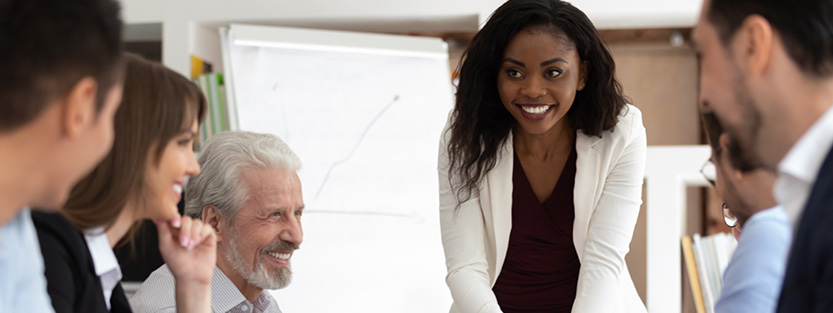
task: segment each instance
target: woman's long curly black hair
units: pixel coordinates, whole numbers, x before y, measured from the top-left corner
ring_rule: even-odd
[[[456,177],[450,181],[460,203],[470,198],[472,191],[477,189],[483,176],[495,166],[499,149],[503,147],[516,121],[504,107],[498,94],[497,77],[506,47],[518,32],[531,27],[540,27],[557,35],[566,36],[575,44],[580,60],[589,62],[585,88],[577,93],[573,104],[566,117],[572,127],[588,135],[601,137],[603,131],[612,129],[617,123],[619,114],[627,103],[620,84],[616,79],[614,61],[599,33],[584,13],[569,3],[559,0],[509,0],[495,11],[487,23],[474,37],[463,56],[459,68],[459,81],[447,148],[450,160],[449,177]]]

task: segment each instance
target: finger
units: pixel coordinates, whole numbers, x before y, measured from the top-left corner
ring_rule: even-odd
[[[157,229],[158,235],[159,240],[160,250],[164,251],[170,248],[172,243],[171,240],[172,236],[171,231],[171,226],[166,222],[161,222],[153,219],[153,221]]]
[[[193,246],[194,243],[193,238],[191,235],[192,226],[193,222],[191,218],[187,216],[181,218],[181,224],[179,238],[180,245],[185,248],[190,250]]]
[[[181,227],[181,215],[180,217],[178,213],[177,216],[170,221],[172,227],[178,229]]]
[[[199,244],[202,240],[203,239],[201,234],[204,227],[204,223],[198,219],[194,219],[192,222],[191,231],[190,235],[194,242],[193,243],[194,246],[199,245]]]
[[[201,223],[202,227],[199,231],[199,232],[195,234],[197,237],[198,242],[197,243],[198,245],[202,243],[203,242],[212,243],[216,242],[216,238],[214,235],[214,230],[211,226],[206,223]]]
[[[203,238],[202,237],[202,232],[204,227],[204,223],[202,223],[202,221],[195,219],[192,223],[191,232],[191,236],[194,240],[194,246],[199,245]]]

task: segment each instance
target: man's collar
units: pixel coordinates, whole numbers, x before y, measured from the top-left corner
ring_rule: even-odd
[[[264,309],[271,305],[276,305],[270,294],[265,290],[260,293],[254,304],[249,302],[240,291],[228,277],[219,267],[215,267],[212,280],[212,298],[211,303],[214,312],[226,312],[244,302],[248,305],[255,305]]]
[[[214,312],[226,312],[232,308],[247,300],[233,283],[219,267],[215,267],[211,286],[212,292],[212,307]]]
[[[801,181],[811,185],[813,184],[824,159],[833,142],[833,113],[833,107],[831,107],[807,130],[793,146],[781,161],[778,166],[779,175],[787,174]]]

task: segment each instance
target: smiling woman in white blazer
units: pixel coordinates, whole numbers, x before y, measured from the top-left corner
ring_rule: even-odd
[[[646,148],[646,137],[640,110],[628,104],[615,77],[612,58],[588,18],[571,4],[558,0],[510,0],[498,9],[469,45],[461,65],[456,105],[451,114],[440,144],[438,171],[440,187],[440,211],[442,235],[448,273],[446,280],[454,301],[450,312],[466,313],[505,312],[493,289],[505,264],[513,226],[513,171],[516,155],[530,178],[539,171],[560,173],[571,151],[575,152],[572,242],[580,265],[574,298],[566,310],[573,312],[646,312],[645,308],[634,287],[625,260],[640,207]],[[551,167],[524,160],[524,155],[542,146],[553,155],[556,165]],[[535,191],[542,204],[549,194]],[[532,303],[521,311],[535,312],[536,303]],[[554,187],[543,183],[547,191]]]

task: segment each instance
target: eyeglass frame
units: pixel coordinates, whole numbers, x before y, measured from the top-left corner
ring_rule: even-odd
[[[732,228],[736,227],[738,221],[737,217],[732,214],[730,209],[726,202],[723,202],[721,206],[722,210],[723,219],[724,223],[727,227]],[[716,179],[711,179],[705,172],[706,167],[710,165],[714,167],[716,172],[717,167],[711,159],[710,157],[701,167],[700,172],[706,180],[712,187],[716,188]]]
[[[730,228],[735,228],[738,224],[738,218],[732,214],[730,209],[726,202],[723,202],[722,205],[723,220],[725,225]]]
[[[706,167],[710,164],[714,167],[716,172],[716,165],[710,158],[708,159],[707,159],[705,163],[701,166],[700,171],[701,174],[712,187],[716,188],[716,176],[715,179],[709,178],[709,174],[708,176],[704,171]]]

